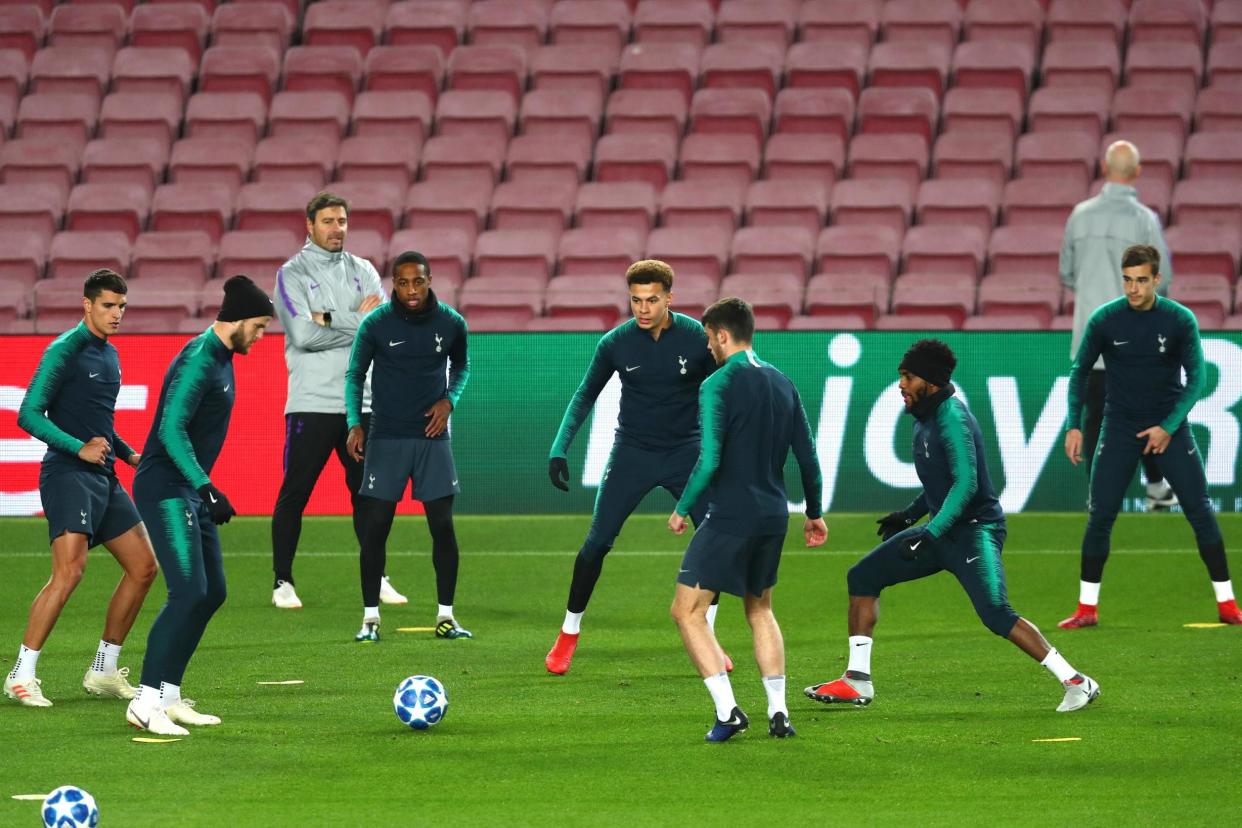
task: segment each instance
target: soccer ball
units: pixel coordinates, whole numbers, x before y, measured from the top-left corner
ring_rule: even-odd
[[[43,802],[42,811],[43,825],[49,828],[79,828],[79,826],[97,826],[99,819],[99,811],[95,801],[89,793],[75,786],[67,785],[58,788],[50,793]]]
[[[416,730],[424,730],[440,722],[447,710],[448,700],[444,687],[437,679],[428,676],[416,675],[404,679],[397,688],[393,701],[396,714],[402,723]]]

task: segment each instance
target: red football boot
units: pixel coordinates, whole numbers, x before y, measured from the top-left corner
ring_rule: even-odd
[[[556,642],[545,658],[545,665],[548,672],[558,675],[563,675],[568,672],[575,651],[577,646],[580,634],[569,634],[562,631],[558,635]]]
[[[1074,614],[1058,623],[1059,628],[1068,630],[1073,629],[1096,626],[1098,623],[1098,610],[1096,605],[1084,604],[1080,602],[1077,609]]]
[[[868,705],[872,702],[874,695],[873,683],[869,680],[854,679],[844,676],[842,678],[829,682],[805,688],[804,693],[808,698],[825,703],[843,703],[864,706]]]
[[[1219,620],[1224,623],[1234,625],[1242,625],[1242,612],[1237,605],[1236,600],[1232,599],[1222,602],[1218,602],[1218,612]]]

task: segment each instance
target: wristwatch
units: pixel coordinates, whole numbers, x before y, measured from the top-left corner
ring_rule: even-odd
[[[322,315],[323,319],[323,323],[325,327],[331,327],[331,311],[324,311]]]

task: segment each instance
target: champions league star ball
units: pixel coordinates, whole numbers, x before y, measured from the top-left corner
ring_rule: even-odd
[[[78,787],[66,785],[58,788],[50,793],[45,799],[42,806],[42,824],[50,828],[78,828],[85,825],[92,828],[99,823],[99,811],[95,801],[91,795]]]
[[[402,723],[416,730],[425,730],[441,721],[447,710],[448,700],[444,687],[437,679],[428,676],[416,675],[404,679],[397,688],[393,701],[396,714]]]

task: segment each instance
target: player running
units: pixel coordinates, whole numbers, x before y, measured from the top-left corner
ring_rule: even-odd
[[[555,487],[568,492],[569,470],[567,460],[569,447],[598,397],[614,374],[621,378],[620,408],[614,444],[596,497],[591,526],[575,562],[563,624],[555,643],[544,659],[547,671],[561,676],[568,671],[579,640],[582,617],[602,570],[602,565],[625,521],[648,493],[659,486],[680,498],[699,454],[698,393],[700,384],[715,368],[702,326],[690,317],[670,311],[674,273],[670,266],[659,260],[641,260],[629,266],[626,275],[633,317],[601,337],[586,373],[568,405],[549,453],[549,475]],[[702,521],[705,505],[698,505],[690,515],[696,526]],[[716,606],[714,601],[707,619],[714,624]]]
[[[1019,617],[1009,604],[1001,553],[1006,534],[1005,517],[990,482],[979,425],[949,383],[957,360],[948,346],[939,340],[923,339],[912,344],[899,365],[899,387],[907,410],[915,419],[913,435],[914,463],[924,491],[904,510],[877,520],[883,542],[852,567],[847,574],[849,649],[848,666],[843,678],[806,688],[805,695],[820,702],[869,705],[874,697],[871,669],[872,634],[878,617],[879,595],[884,588],[949,570],[966,591],[980,619],[994,634],[1006,638],[1049,670],[1063,684],[1064,696],[1057,712],[1079,710],[1096,699],[1101,689],[1094,680],[1077,672],[1028,620]],[[920,518],[930,514],[928,524],[913,526]]]
[[[821,512],[822,478],[803,404],[793,383],[774,367],[758,359],[751,348],[755,322],[751,306],[738,298],[724,298],[709,307],[702,318],[710,351],[720,369],[701,384],[700,395],[702,430],[700,456],[667,525],[676,535],[684,533],[690,509],[705,500],[708,508],[683,557],[671,611],[687,651],[715,703],[716,720],[705,740],[720,743],[747,729],[749,720],[736,703],[719,645],[705,616],[715,596],[722,591],[741,597],[753,635],[756,658],[768,702],[769,735],[780,739],[794,736],[785,695],[785,662],[783,636],[770,606],[790,513],[782,471],[791,447],[798,462],[806,503],[803,533],[808,548],[823,545],[828,531]]]
[[[261,339],[275,312],[270,298],[249,277],[233,275],[224,285],[225,296],[215,323],[183,347],[166,372],[155,416],[133,487],[140,512],[152,527],[156,553],[164,573],[169,595],[149,633],[140,686],[127,711],[126,720],[135,727],[163,735],[187,735],[184,725],[219,725],[220,718],[196,711],[192,700],[182,698],[180,690],[184,673],[212,616],[226,599],[226,585],[217,526],[228,522],[236,512],[223,492],[209,478],[225,441],[236,394],[232,357],[246,354]]]
[[[379,641],[381,580],[385,570],[386,546],[398,503],[412,480],[412,497],[423,502],[432,544],[438,601],[435,635],[447,639],[468,639],[474,636],[456,622],[453,607],[460,558],[452,512],[455,495],[461,491],[450,442],[449,421],[469,378],[466,322],[453,308],[439,301],[431,287],[432,273],[425,255],[413,251],[400,254],[393,263],[393,297],[387,304],[372,312],[358,328],[346,374],[347,450],[355,460],[364,462],[361,499],[363,623],[356,642]],[[362,425],[363,390],[368,371],[373,369],[370,431]]]
[[[1079,603],[1076,612],[1058,625],[1065,630],[1098,625],[1099,592],[1104,566],[1109,556],[1111,531],[1137,463],[1144,455],[1153,455],[1181,504],[1195,535],[1199,552],[1213,584],[1220,622],[1242,625],[1242,617],[1233,592],[1222,534],[1208,497],[1204,466],[1186,416],[1202,394],[1205,379],[1204,360],[1197,322],[1190,309],[1157,293],[1160,283],[1160,254],[1154,246],[1136,245],[1125,249],[1120,263],[1125,295],[1101,306],[1089,319],[1070,377],[1069,402],[1065,452],[1075,466],[1082,458],[1081,404],[1091,368],[1102,354],[1106,378],[1104,421],[1090,479],[1089,517],[1082,542]]]
[[[49,446],[40,466],[40,497],[49,528],[52,562],[51,578],[34,600],[18,657],[3,685],[5,695],[29,707],[50,707],[53,703],[43,695],[36,671],[38,657],[60,614],[84,573],[90,546],[102,543],[122,567],[123,574],[108,606],[103,633],[95,658],[82,679],[87,693],[130,700],[136,691],[127,681],[128,668],[117,668],[119,653],[157,573],[155,555],[138,511],[118,480],[113,466],[118,458],[136,467],[141,457],[114,432],[114,411],[121,384],[119,356],[108,338],[118,332],[126,307],[127,283],[121,275],[104,268],[90,274],[83,285],[84,321],[54,340],[44,352],[18,411],[18,426]]]

